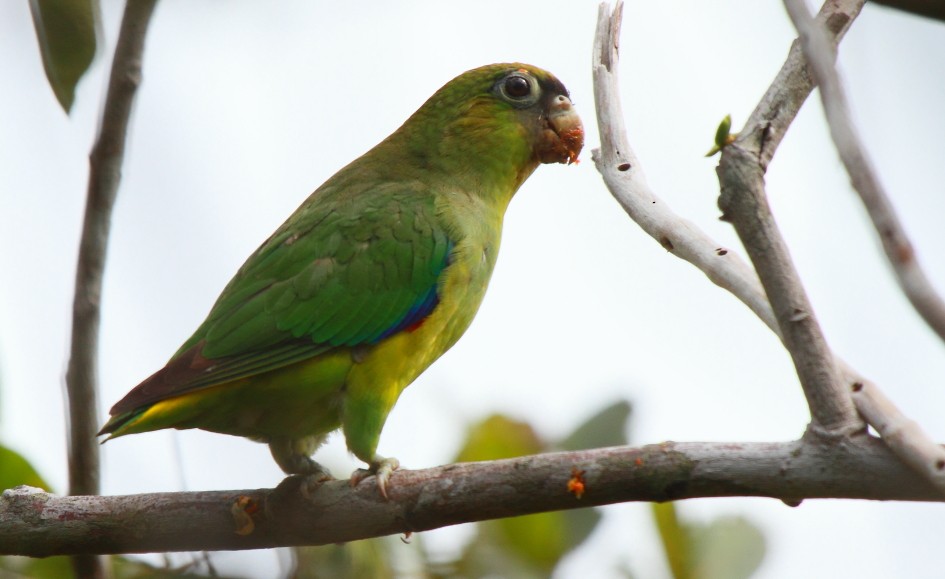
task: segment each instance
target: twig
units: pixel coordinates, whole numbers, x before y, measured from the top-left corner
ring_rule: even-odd
[[[923,271],[907,234],[899,219],[858,135],[851,119],[844,90],[835,66],[835,52],[809,14],[805,2],[798,0],[784,0],[787,10],[800,35],[804,52],[817,85],[833,141],[855,189],[864,204],[882,243],[886,255],[900,286],[918,313],[941,339],[945,341],[945,304]]]
[[[542,512],[634,501],[662,501],[701,497],[742,496],[773,497],[792,505],[809,498],[944,501],[945,497],[897,459],[879,440],[861,433],[833,446],[801,441],[781,443],[667,443],[636,448],[618,447],[540,455],[488,462],[452,464],[424,470],[395,472],[391,479],[390,501],[381,499],[371,478],[353,488],[347,481],[333,481],[309,488],[300,477],[291,477],[275,489],[174,493],[105,497],[57,497],[25,486],[6,492],[0,498],[0,555],[14,554],[34,556],[69,553],[118,553],[195,550],[234,550],[337,543],[390,534],[422,531],[454,524]],[[579,499],[567,489],[575,469],[583,471],[584,491]]]
[[[86,208],[79,250],[73,311],[72,342],[66,380],[69,414],[69,494],[91,495],[99,493],[99,454],[95,434],[98,430],[97,399],[97,357],[101,291],[111,214],[120,180],[128,123],[136,90],[141,80],[141,63],[145,34],[157,0],[139,0],[127,3],[114,56],[98,139],[90,154],[90,169]],[[85,559],[76,562],[79,577],[97,577],[104,573],[101,562]]]
[[[803,0],[785,0],[785,6],[800,35],[804,52],[817,83],[832,137],[853,185],[863,201],[883,243],[884,248],[901,286],[916,309],[939,336],[945,339],[945,305],[932,287],[918,263],[906,234],[876,174],[852,123],[843,89],[834,63],[836,55],[820,27],[811,17]],[[854,402],[859,412],[897,454],[908,464],[945,491],[945,449],[933,442],[915,422],[907,418],[875,385],[865,380],[855,380],[852,387]]]

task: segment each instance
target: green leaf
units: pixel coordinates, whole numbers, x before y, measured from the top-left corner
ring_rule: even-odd
[[[52,490],[50,485],[45,482],[24,456],[0,444],[0,490],[8,489],[21,485],[25,485],[42,488],[48,491]]]
[[[517,421],[503,415],[495,414],[487,418],[470,429],[465,443],[455,459],[459,462],[466,462],[492,460],[515,457],[538,453],[545,449],[546,445],[528,423]]]
[[[628,444],[627,431],[627,423],[632,410],[631,404],[626,401],[618,401],[605,408],[587,420],[556,446],[563,450],[579,450],[612,446],[624,445]]]
[[[65,112],[69,113],[74,100],[76,86],[93,61],[96,50],[96,24],[99,20],[99,6],[97,0],[31,0],[30,4],[35,28],[47,78],[56,97]]]

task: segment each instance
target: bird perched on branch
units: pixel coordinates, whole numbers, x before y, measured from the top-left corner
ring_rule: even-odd
[[[398,461],[376,455],[381,430],[400,393],[462,336],[478,310],[496,261],[504,213],[515,192],[541,163],[575,163],[583,145],[583,128],[563,84],[550,73],[527,64],[493,64],[465,72],[442,87],[394,133],[326,181],[252,254],[223,291],[204,322],[163,367],[132,390],[111,409],[111,417],[100,433],[115,437],[167,428],[197,428],[267,442],[276,461],[286,473],[331,477],[311,456],[333,430],[343,430],[349,451],[369,465],[351,476],[354,483],[374,473],[380,493],[387,497],[387,482]]]

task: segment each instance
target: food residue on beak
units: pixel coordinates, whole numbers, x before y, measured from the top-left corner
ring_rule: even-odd
[[[575,111],[569,98],[563,95],[558,95],[550,108],[550,112],[544,120],[545,124],[542,134],[539,149],[539,157],[542,163],[560,163],[569,164],[578,162],[578,157],[583,147],[584,141],[584,131],[580,118]]]

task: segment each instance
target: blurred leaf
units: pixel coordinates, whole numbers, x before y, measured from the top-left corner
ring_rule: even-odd
[[[689,524],[680,520],[674,503],[652,504],[652,510],[674,579],[747,579],[757,570],[765,555],[765,540],[759,529],[742,517],[721,517],[706,525]]]
[[[97,0],[31,0],[30,4],[35,28],[47,78],[56,97],[65,112],[69,113],[74,100],[76,85],[87,70],[95,55],[96,43],[95,25],[98,20],[99,8]]]
[[[292,579],[324,579],[358,577],[368,577],[380,579],[391,578],[395,576],[391,563],[391,555],[387,540],[380,538],[359,541],[338,545],[330,545],[315,547],[301,547],[292,549],[296,560],[295,569],[288,575]]]
[[[626,445],[628,441],[626,433],[628,420],[632,410],[631,404],[626,401],[618,401],[594,415],[578,427],[567,437],[556,446],[563,450],[579,450],[611,446]]]
[[[0,578],[5,579],[9,578],[50,579],[59,579],[73,576],[73,571],[69,557],[63,556],[50,557],[41,559],[17,556],[0,557]]]
[[[461,575],[470,576],[496,575],[522,577],[547,577],[563,556],[586,539],[600,521],[601,514],[589,508],[575,511],[542,513],[479,523],[476,537],[466,550],[461,561],[457,563]],[[500,415],[492,415],[472,428],[463,447],[457,457],[457,461],[479,461],[500,459],[538,453],[548,450],[550,446],[540,438],[531,425]],[[613,422],[607,418],[608,425],[612,426]]]
[[[467,553],[468,558],[485,564],[477,570],[466,568],[474,575],[517,567],[520,574],[527,574],[531,566],[536,573],[546,573],[552,569],[564,551],[566,539],[564,518],[558,513],[543,513],[479,523],[477,536]],[[457,461],[481,461],[515,457],[542,452],[546,446],[529,424],[496,414],[489,417],[471,429],[464,445],[457,457]],[[509,560],[509,556],[517,557],[520,561],[516,564]]]
[[[722,517],[695,532],[696,554],[697,563],[695,576],[701,579],[745,579],[751,576],[760,565],[764,557],[766,549],[764,536],[756,526],[742,517]]]
[[[457,462],[466,462],[492,460],[522,456],[541,452],[546,446],[529,424],[511,419],[503,415],[495,414],[485,419],[469,431],[466,441],[456,458]]]
[[[678,519],[674,503],[668,502],[666,503],[652,503],[651,508],[663,546],[672,575],[676,579],[689,579],[695,576],[692,574],[694,550],[692,538],[689,531]]]
[[[48,491],[52,490],[51,486],[43,480],[27,459],[18,453],[0,444],[0,490],[8,489],[21,485],[25,485],[42,488]]]

